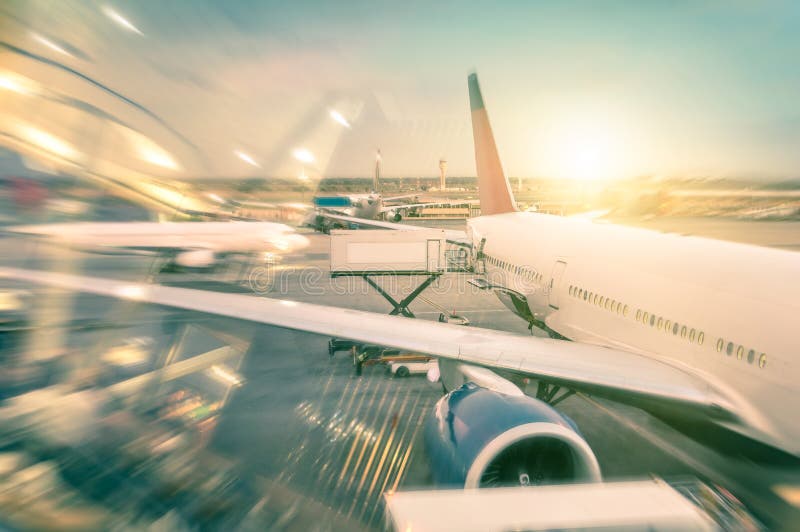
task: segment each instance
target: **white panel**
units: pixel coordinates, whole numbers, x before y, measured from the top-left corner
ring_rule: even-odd
[[[347,244],[347,261],[351,264],[371,264],[380,263],[382,264],[394,262],[403,263],[417,263],[426,261],[426,246],[424,242],[399,242],[391,243],[369,242],[351,242]]]
[[[427,240],[427,263],[428,271],[435,271],[439,269],[440,259],[439,261],[440,253],[440,249],[441,249],[439,240]]]

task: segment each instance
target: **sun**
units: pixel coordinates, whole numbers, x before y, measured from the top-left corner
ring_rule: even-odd
[[[581,120],[573,120],[562,124],[552,129],[544,166],[548,174],[557,178],[590,181],[619,178],[625,166],[625,144],[622,134],[618,128],[607,122],[585,118]]]

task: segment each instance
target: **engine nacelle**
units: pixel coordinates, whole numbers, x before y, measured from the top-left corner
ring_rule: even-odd
[[[401,221],[402,219],[402,215],[399,211],[395,210],[391,210],[386,212],[386,218],[396,223]]]
[[[204,249],[199,249],[180,253],[175,257],[174,262],[178,266],[190,268],[206,268],[211,266],[215,263],[216,259],[214,252],[212,250]]]
[[[527,396],[510,396],[483,388],[473,383],[467,383],[439,400],[425,426],[425,442],[435,481],[439,484],[462,486],[468,488],[517,485],[534,485],[567,482],[592,482],[601,480],[601,472],[597,459],[573,422],[545,403]]]

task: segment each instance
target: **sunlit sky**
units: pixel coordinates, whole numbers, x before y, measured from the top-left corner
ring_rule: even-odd
[[[621,178],[639,175],[784,178],[798,176],[800,167],[800,2],[569,1],[549,2],[227,2],[186,0],[178,2],[11,2],[0,9],[2,41],[21,50],[56,61],[120,93],[151,113],[150,117],[68,73],[0,48],[0,67],[102,109],[130,125],[164,151],[144,158],[141,139],[135,145],[140,159],[165,176],[355,176],[371,174],[376,149],[381,148],[384,176],[437,175],[439,158],[447,158],[450,175],[475,175],[466,85],[466,74],[477,69],[505,168],[510,175],[589,179]],[[120,156],[132,146],[107,141],[97,156],[97,142],[87,142],[84,129],[97,129],[68,112],[52,112],[43,125],[34,105],[24,104],[32,125],[67,141],[88,159]],[[12,105],[6,98],[0,110],[8,113]],[[297,158],[298,149],[313,157]],[[16,100],[13,113],[23,109]]]

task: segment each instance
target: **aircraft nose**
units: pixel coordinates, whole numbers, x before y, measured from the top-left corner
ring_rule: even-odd
[[[296,234],[286,234],[276,237],[267,238],[267,243],[274,247],[278,252],[293,252],[304,248],[308,246],[310,242],[309,239],[302,235]]]
[[[290,250],[298,250],[306,248],[310,244],[310,240],[306,237],[302,235],[298,234],[294,234],[290,236]]]

